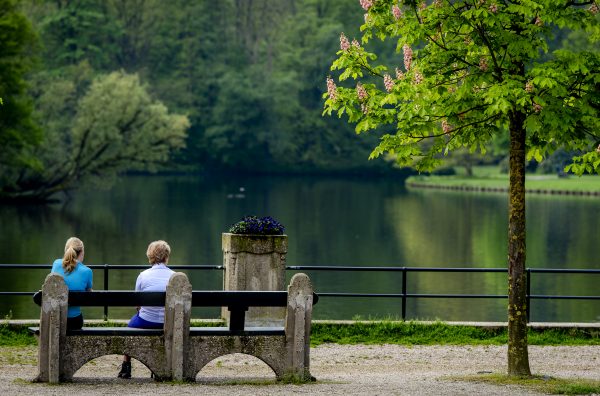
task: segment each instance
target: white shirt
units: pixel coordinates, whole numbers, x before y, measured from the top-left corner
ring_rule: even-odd
[[[141,272],[136,281],[135,291],[166,291],[166,287],[170,278],[174,271],[170,269],[163,263],[155,264],[150,268]],[[164,307],[146,307],[142,306],[139,312],[140,317],[145,320],[156,323],[164,323]]]

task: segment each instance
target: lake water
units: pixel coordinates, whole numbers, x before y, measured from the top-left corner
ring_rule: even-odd
[[[120,179],[113,189],[76,192],[70,202],[45,206],[0,206],[0,263],[48,264],[62,255],[65,240],[74,234],[86,243],[85,264],[146,264],[145,252],[148,242],[158,239],[168,240],[172,248],[171,264],[200,265],[218,265],[222,263],[221,234],[244,215],[273,216],[285,225],[289,241],[288,265],[394,266],[506,268],[507,236],[507,194],[480,194],[453,192],[406,190],[400,181],[387,178],[239,177],[204,178],[189,176],[129,176]],[[527,195],[528,268],[599,268],[597,223],[600,216],[600,201],[593,197],[566,197]],[[506,321],[506,299],[408,299],[407,319],[475,320]],[[506,294],[506,273],[410,273],[408,280],[408,293],[438,293]],[[309,273],[318,292],[401,293],[402,275],[398,273],[313,271]],[[401,300],[392,298],[331,298],[323,298],[315,308],[314,317],[336,319],[400,317]],[[532,305],[532,321],[600,321],[600,301],[536,301]],[[559,294],[598,295],[600,290],[600,275],[563,275],[537,274],[532,281],[532,294]],[[48,270],[4,270],[0,271],[0,291],[31,291],[39,289]],[[29,297],[2,297],[0,301],[0,314],[20,318],[38,318],[39,311]],[[194,289],[218,289],[222,287],[222,272],[214,270],[189,272]],[[132,289],[139,269],[110,273],[110,289]],[[113,318],[129,317],[132,310],[115,310],[109,314]],[[95,289],[102,289],[103,273],[95,270]],[[90,310],[85,317],[102,317],[102,311]]]

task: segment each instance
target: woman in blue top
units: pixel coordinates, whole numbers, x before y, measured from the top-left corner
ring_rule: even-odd
[[[56,259],[53,264],[51,272],[59,274],[63,277],[68,289],[72,291],[88,291],[92,290],[93,277],[92,270],[82,263],[84,256],[84,246],[82,241],[76,237],[72,237],[67,240],[65,247],[63,259]],[[83,317],[79,306],[69,306],[67,317],[67,329],[80,329],[83,325]]]

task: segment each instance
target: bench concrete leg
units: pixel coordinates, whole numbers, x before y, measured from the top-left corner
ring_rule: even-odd
[[[292,277],[288,290],[288,302],[285,327],[286,337],[286,343],[287,365],[286,374],[296,376],[303,380],[310,380],[311,378],[309,367],[310,361],[310,329],[312,316],[313,294],[313,289],[309,278],[306,274],[298,273]]]
[[[184,273],[176,273],[171,276],[166,291],[164,332],[165,338],[165,348],[167,367],[167,372],[169,372],[172,380],[182,380],[186,377],[185,357],[188,347],[191,310],[192,287],[187,277]]]
[[[51,272],[46,278],[42,288],[42,304],[40,320],[40,331],[38,355],[38,375],[35,380],[40,382],[59,383],[62,377],[62,368],[61,357],[66,335],[66,330],[68,299],[68,290],[62,276]]]

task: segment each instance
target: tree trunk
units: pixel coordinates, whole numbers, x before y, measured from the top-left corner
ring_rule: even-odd
[[[531,376],[528,355],[527,324],[527,317],[526,313],[528,308],[526,296],[527,290],[527,281],[525,268],[526,258],[526,229],[525,206],[525,161],[526,135],[524,126],[525,114],[519,112],[515,112],[510,115],[510,163],[509,210],[508,263],[508,376]]]

